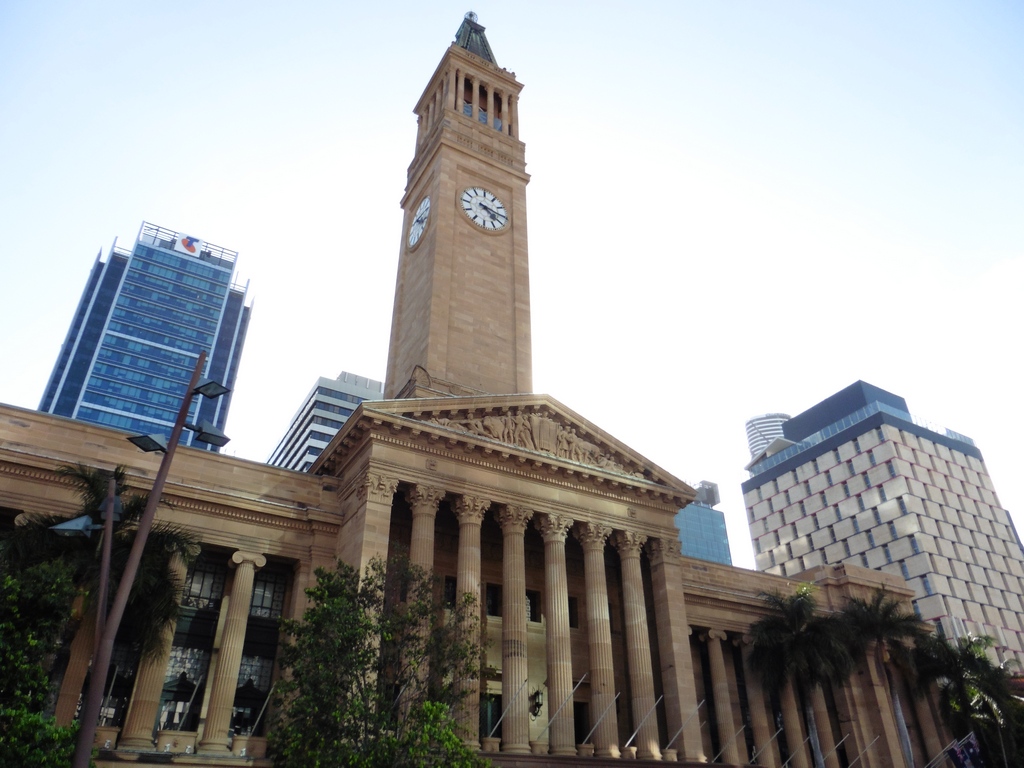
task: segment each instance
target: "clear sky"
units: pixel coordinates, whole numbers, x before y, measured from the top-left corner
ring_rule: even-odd
[[[1024,268],[1024,9],[1016,2],[487,2],[474,5],[499,63],[525,84],[520,104],[521,136],[527,146],[535,389],[552,395],[681,479],[719,482],[736,564],[753,566],[739,486],[748,460],[743,421],[765,411],[799,412],[860,378],[906,397],[911,411],[976,439],[1001,499],[1024,534],[1024,412],[1020,402]],[[470,5],[447,2],[14,2],[0,6],[0,402],[36,408],[94,258],[117,238],[129,248],[143,219],[236,250],[255,305],[227,428],[230,454],[264,461],[317,377],[346,371],[383,379],[402,222],[399,206],[417,131],[412,109]]]

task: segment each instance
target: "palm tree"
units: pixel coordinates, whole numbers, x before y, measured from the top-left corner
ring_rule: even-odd
[[[857,598],[847,598],[847,604],[843,612],[843,618],[849,627],[849,639],[854,656],[866,656],[869,646],[874,643],[874,662],[879,675],[885,675],[902,748],[908,768],[914,768],[912,748],[898,690],[891,667],[895,667],[907,675],[913,675],[912,649],[918,641],[927,634],[926,626],[914,613],[905,611],[900,600],[889,595],[884,588],[876,590],[868,600]]]
[[[179,556],[188,564],[197,556],[199,548],[196,538],[179,526],[157,522],[149,535],[138,573],[133,585],[119,635],[128,643],[137,644],[143,653],[151,653],[158,648],[162,630],[178,617],[178,599],[182,586],[172,571],[172,557]],[[56,536],[50,527],[67,519],[61,515],[35,514],[14,529],[0,535],[0,569],[20,570],[38,563],[60,560],[71,566],[75,584],[84,600],[85,611],[94,611],[100,566],[97,541],[79,537]],[[115,524],[111,558],[110,595],[115,593],[137,531],[137,523],[145,507],[147,495],[133,492],[128,484],[125,468],[119,466],[112,472],[122,503],[122,518]],[[68,479],[75,488],[81,502],[81,511],[100,523],[111,473],[81,465],[58,467],[58,474]]]
[[[919,642],[915,654],[919,688],[925,688],[934,683],[938,686],[940,715],[958,740],[973,731],[978,738],[987,765],[1014,765],[1017,751],[1013,728],[1005,728],[1014,708],[1010,684],[1011,677],[1006,664],[994,664],[987,651],[995,644],[991,637],[967,634],[953,643],[941,636],[930,636]]]
[[[766,690],[778,692],[791,680],[803,704],[815,764],[817,768],[825,768],[812,703],[812,693],[826,681],[841,685],[849,676],[854,665],[846,641],[845,625],[838,616],[818,614],[813,585],[801,584],[794,594],[786,596],[776,592],[761,593],[770,613],[751,625],[750,632],[753,638],[751,665],[760,673]]]

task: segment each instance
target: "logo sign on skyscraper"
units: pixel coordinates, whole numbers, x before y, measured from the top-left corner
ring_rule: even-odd
[[[174,243],[174,250],[191,255],[198,255],[202,249],[203,242],[198,238],[178,233]]]

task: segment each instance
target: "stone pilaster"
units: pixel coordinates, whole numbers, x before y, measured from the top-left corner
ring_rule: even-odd
[[[675,540],[652,539],[648,542],[664,698],[668,734],[670,738],[686,723],[685,728],[672,746],[684,761],[702,762],[706,760],[703,750],[699,716],[694,715],[698,706],[689,642],[689,629],[680,562],[679,542]]]
[[[234,698],[237,686],[246,627],[252,595],[255,571],[266,565],[266,558],[261,554],[237,551],[230,557],[230,563],[236,570],[227,609],[218,661],[213,675],[209,707],[202,739],[199,745],[200,752],[228,753],[230,749],[229,729]]]
[[[457,562],[457,599],[461,599],[463,595],[470,594],[477,600],[475,614],[479,617],[481,556],[480,534],[483,517],[490,505],[490,500],[471,496],[460,496],[455,500],[454,511],[459,523],[459,538]],[[479,693],[478,680],[467,681],[467,692],[456,711],[456,719],[463,739],[469,746],[479,747]]]
[[[412,518],[412,526],[410,552],[410,563],[419,567],[429,574],[433,571],[435,521],[439,503],[444,497],[445,493],[444,489],[418,484],[406,491],[406,498],[411,508]]]
[[[913,703],[917,722],[923,737],[927,753],[926,760],[932,759],[938,755],[945,745],[938,731],[939,718],[931,710],[931,691],[924,697],[913,697]]]
[[[746,635],[743,639],[743,655],[745,670],[746,689],[750,713],[757,764],[766,768],[778,768],[778,757],[777,743],[771,739],[777,729],[769,724],[768,713],[768,700],[764,693],[760,673],[751,669],[749,662],[750,652],[750,638]]]
[[[604,554],[606,542],[611,533],[611,528],[588,522],[580,524],[574,531],[584,550],[588,649],[590,664],[591,717],[595,721],[603,715],[603,719],[598,723],[592,738],[597,756],[619,757],[617,717],[614,704],[615,698],[614,672],[606,572]]]
[[[363,476],[355,494],[355,509],[346,513],[346,518],[338,539],[336,553],[338,557],[362,573],[373,557],[387,558],[388,552],[392,504],[399,480],[370,468]]]
[[[780,703],[782,714],[784,731],[790,754],[789,766],[793,768],[809,768],[808,754],[807,747],[804,743],[805,737],[801,723],[801,719],[793,685],[789,682],[779,693]]]
[[[159,649],[151,655],[145,655],[141,659],[132,697],[118,744],[119,748],[149,750],[155,746],[153,733],[158,713],[161,695],[166,675],[175,628],[174,624],[168,624],[162,631]],[[184,563],[179,556],[173,556],[170,565],[171,575],[180,585],[184,578],[186,571]]]
[[[722,646],[722,642],[728,639],[724,631],[712,629],[701,637],[707,643],[713,701],[718,728],[720,749],[723,762],[735,765],[741,763],[735,735],[737,728],[733,715],[733,708]]]
[[[565,551],[566,534],[574,521],[561,515],[544,514],[535,521],[544,541],[545,561],[545,588],[544,593],[548,688],[548,717],[555,716],[549,727],[549,752],[555,755],[575,755],[573,705],[568,699],[572,696],[572,659],[569,631],[568,596]]]
[[[655,704],[647,615],[644,597],[640,554],[647,537],[633,532],[615,531],[614,542],[619,553],[622,566],[623,591],[627,650],[627,661],[632,697],[631,705],[635,727],[640,726],[636,739],[638,759],[660,759],[661,755],[658,740],[657,718],[653,713],[648,716]]]
[[[525,598],[525,565],[524,532],[533,511],[522,507],[507,505],[498,510],[498,521],[503,531],[503,567],[502,666],[502,702],[507,711],[503,723],[502,751],[525,754],[529,752],[529,732],[528,691],[521,688],[528,677],[526,609]]]

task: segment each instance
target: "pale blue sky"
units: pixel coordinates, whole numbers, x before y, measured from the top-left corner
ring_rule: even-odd
[[[550,393],[682,479],[719,482],[737,564],[752,564],[739,489],[747,459],[743,421],[764,411],[798,412],[860,378],[905,396],[913,411],[973,437],[984,453],[1000,496],[1024,533],[1024,495],[1016,480],[1024,461],[1024,417],[1019,403],[1024,249],[1024,9],[1012,2],[707,2],[481,3],[474,5],[499,62],[525,83],[519,115],[532,181],[528,189],[536,390]],[[383,378],[401,225],[400,201],[415,139],[414,105],[469,6],[464,3],[7,2],[0,12],[0,401],[36,408],[94,257],[117,237],[128,247],[143,219],[235,249],[256,304],[227,430],[238,456],[264,460],[317,376],[347,371]]]

